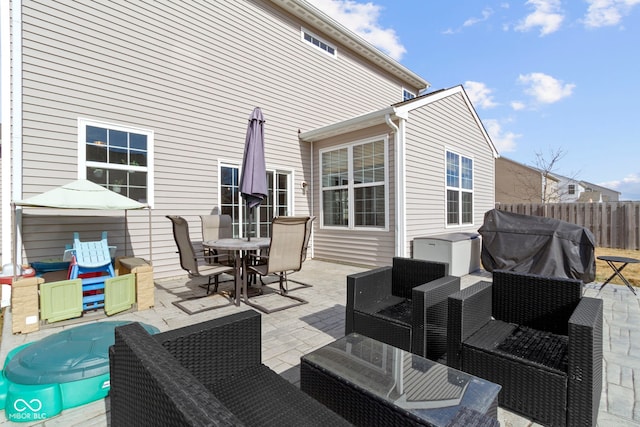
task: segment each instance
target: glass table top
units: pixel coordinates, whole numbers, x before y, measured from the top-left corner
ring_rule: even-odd
[[[501,386],[361,335],[353,333],[302,357],[304,361],[329,372],[356,387],[379,398],[387,401],[436,425],[446,425],[464,407],[471,409],[484,414],[496,403]]]

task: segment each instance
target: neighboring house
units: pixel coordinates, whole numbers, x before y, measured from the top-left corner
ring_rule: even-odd
[[[604,202],[619,201],[621,193],[617,191],[584,181],[561,176],[557,176],[560,180],[559,186],[560,188],[560,201],[568,203],[571,202]]]
[[[194,240],[201,240],[199,215],[220,212],[233,216],[236,235],[241,235],[245,212],[238,190],[247,118],[256,105],[265,114],[266,160],[270,195],[257,212],[260,235],[268,235],[270,220],[277,215],[316,215],[311,254],[317,258],[368,265],[388,265],[393,255],[410,256],[412,238],[452,231],[477,231],[485,213],[494,206],[494,158],[498,155],[461,86],[419,96],[430,84],[303,0],[262,0],[199,2],[156,1],[152,3],[99,1],[49,2],[14,0],[1,2],[3,96],[11,96],[3,109],[3,140],[12,146],[3,148],[3,165],[13,165],[13,171],[2,168],[3,193],[17,201],[84,177],[151,206],[155,278],[181,274],[167,214],[186,216]],[[25,209],[18,217],[23,263],[60,256],[75,230],[83,240],[98,238],[102,229],[109,232],[109,243],[141,257],[149,254],[147,213],[130,212],[126,238],[122,214],[67,213]],[[10,200],[2,199],[2,236],[10,236]],[[3,253],[10,253],[12,241],[3,238]]]
[[[504,157],[498,157],[495,163],[496,174],[495,179],[495,197],[496,203],[510,204],[519,203],[554,203],[559,201],[558,190],[559,179],[553,174],[546,174],[540,169],[526,165]]]

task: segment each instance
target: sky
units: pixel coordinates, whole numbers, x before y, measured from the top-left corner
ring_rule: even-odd
[[[520,1],[466,0],[447,1],[435,0],[307,0],[312,4],[429,82],[428,92],[462,84],[500,155],[531,166],[547,164],[559,153],[552,172],[622,192],[620,200],[640,200],[640,0],[524,0]]]
[[[431,91],[463,85],[500,155],[531,166],[549,163],[556,153],[561,155],[551,172],[621,191],[621,200],[640,200],[640,0],[454,0],[307,0],[314,5],[429,82]]]

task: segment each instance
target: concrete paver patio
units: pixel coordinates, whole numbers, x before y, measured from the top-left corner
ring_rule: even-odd
[[[293,383],[298,383],[300,356],[327,344],[344,335],[346,275],[367,269],[309,259],[301,271],[291,275],[291,279],[312,284],[311,288],[302,288],[291,291],[310,302],[304,305],[262,316],[262,357],[264,363]],[[638,298],[624,286],[608,285],[599,293],[597,284],[587,284],[585,295],[604,299],[603,347],[604,351],[604,378],[598,422],[598,426],[640,426],[640,306]],[[204,290],[197,286],[199,282],[193,282],[182,277],[170,280],[156,280],[155,305],[152,309],[136,312],[128,312],[110,317],[109,320],[126,320],[146,322],[164,331],[249,309],[247,305],[225,307],[190,315],[172,303],[194,294],[204,295]],[[0,415],[0,425],[73,426],[110,426],[108,397],[92,403],[64,411],[58,416],[34,424],[9,422],[4,415]],[[60,326],[44,328],[37,332],[15,335],[11,333],[11,312],[6,310],[0,355],[3,362],[10,350],[24,343],[34,341],[74,325],[67,322],[60,322]],[[502,427],[537,426],[529,420],[500,408],[498,414]],[[184,303],[189,310],[194,311],[225,301],[219,295]],[[480,280],[490,280],[490,274],[482,271],[462,277],[462,286],[466,287]],[[222,283],[221,288],[231,288],[231,283]],[[296,288],[296,283],[290,283],[290,288]]]

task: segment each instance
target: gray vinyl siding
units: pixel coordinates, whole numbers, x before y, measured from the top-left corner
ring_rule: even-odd
[[[211,213],[218,205],[218,161],[223,159],[240,165],[248,115],[256,105],[261,107],[266,117],[266,168],[294,171],[295,214],[309,213],[310,194],[301,194],[300,181],[311,179],[309,145],[298,141],[297,133],[381,108],[401,100],[402,87],[417,91],[347,49],[316,28],[300,22],[266,0],[205,2],[80,0],[59,2],[23,0],[23,199],[77,179],[77,123],[78,117],[154,131],[155,195],[153,214],[153,253],[156,278],[181,274],[167,214],[184,215],[189,221],[194,240],[201,240],[198,215]],[[24,218],[25,250],[27,261],[56,257],[83,220],[77,217],[60,221],[60,227],[39,242],[42,231],[56,223],[50,218],[32,215]],[[135,256],[148,257],[147,212],[130,214],[129,231]],[[334,59],[300,40],[301,25],[334,44],[339,52]],[[117,223],[104,226],[116,242],[125,240]]]
[[[393,134],[389,134],[390,127],[383,125],[345,134],[314,143],[314,184],[315,192],[314,209],[318,217],[314,237],[314,257],[320,259],[366,266],[379,266],[388,265],[395,253],[395,214],[393,201],[395,196],[393,177],[395,173]],[[320,157],[319,150],[350,143],[376,136],[383,136],[388,135],[389,215],[389,226],[387,231],[374,231],[342,230],[334,228],[323,228],[320,223],[322,206],[320,201],[321,183],[321,173],[319,169]]]
[[[475,232],[482,225],[484,213],[494,207],[494,159],[492,150],[474,119],[461,94],[456,93],[415,110],[411,111],[407,126],[406,136],[407,142],[407,204],[406,208],[407,222],[407,243],[410,250],[413,238],[451,232]],[[446,190],[445,173],[446,150],[452,150],[463,156],[472,158],[474,162],[474,223],[470,225],[451,227],[446,226]]]

